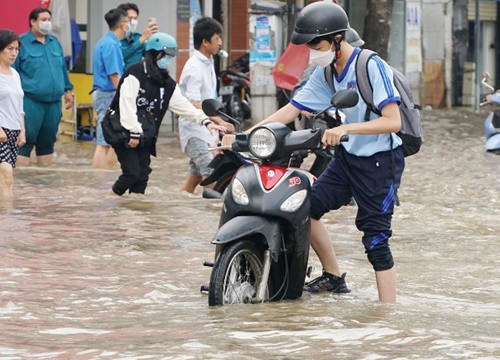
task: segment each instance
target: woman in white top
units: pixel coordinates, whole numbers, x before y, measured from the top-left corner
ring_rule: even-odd
[[[22,89],[20,77],[16,70],[11,67],[18,55],[20,44],[19,37],[13,31],[1,29],[0,32],[0,196],[11,196],[13,193],[13,168],[15,167],[18,153],[18,147],[26,143],[24,121],[23,100],[24,93]]]

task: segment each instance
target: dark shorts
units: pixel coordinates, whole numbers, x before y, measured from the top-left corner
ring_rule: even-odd
[[[0,142],[0,163],[5,162],[9,163],[15,169],[17,158],[18,152],[18,148],[17,141],[20,130],[10,130],[2,127],[7,136],[7,142]]]
[[[329,164],[327,168],[320,176],[314,184],[312,190],[311,215],[313,219],[320,219],[325,213],[339,208],[350,200],[353,196],[358,206],[358,211],[356,219],[356,225],[360,231],[364,231],[363,242],[367,251],[376,246],[378,242],[388,240],[392,233],[390,229],[396,193],[399,187],[404,166],[404,157],[401,147],[396,148],[393,152],[394,159],[391,158],[391,151],[381,152],[368,157],[361,157],[350,154],[340,145],[336,156]]]

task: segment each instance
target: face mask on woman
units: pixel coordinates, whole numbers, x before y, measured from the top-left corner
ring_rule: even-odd
[[[313,49],[310,49],[310,60],[311,62],[316,64],[325,68],[335,61],[335,52],[331,51],[331,48],[326,51],[317,50]]]
[[[41,21],[39,27],[39,31],[44,35],[45,35],[49,34],[52,28],[52,24],[51,21]]]
[[[169,56],[163,56],[161,59],[157,60],[157,64],[158,68],[162,69],[163,70],[167,69],[171,63],[173,57]]]

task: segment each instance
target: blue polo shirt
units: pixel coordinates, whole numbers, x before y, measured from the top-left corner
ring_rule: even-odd
[[[110,75],[117,74],[122,75],[124,70],[124,61],[122,52],[120,42],[114,33],[109,32],[98,41],[94,49],[93,62],[93,89],[99,89],[103,91],[115,91],[115,88],[109,77]]]
[[[318,112],[330,106],[330,100],[333,95],[333,91],[325,78],[324,68],[318,66],[314,71],[307,82],[291,100],[291,104],[299,109],[314,112]],[[390,67],[379,56],[373,56],[368,63],[368,74],[373,87],[374,103],[380,111],[389,102],[400,102],[400,96],[393,82],[393,73]],[[352,108],[342,109],[346,116],[345,124],[352,123],[364,122],[367,105],[362,99],[358,89],[355,71],[355,63],[360,50],[356,47],[341,75],[332,74],[336,90],[351,89],[359,93],[359,99],[358,104]],[[349,141],[341,144],[349,153],[358,156],[370,156],[378,152],[390,150],[390,136],[393,136],[393,148],[401,145],[402,141],[396,134],[349,134]],[[380,116],[372,113],[369,119],[374,119]]]
[[[124,37],[120,42],[125,64],[125,71],[133,64],[142,61],[142,58],[145,47],[145,43],[141,43],[139,39],[142,35],[137,32],[135,32],[130,35],[130,38]]]
[[[50,34],[46,36],[44,44],[36,39],[34,33],[30,30],[20,36],[21,46],[19,50],[19,54],[13,66],[20,75],[23,90],[26,96],[36,101],[45,102],[49,102],[60,101],[65,91],[73,89],[73,86],[69,80],[68,73],[64,59],[62,47],[56,37]]]

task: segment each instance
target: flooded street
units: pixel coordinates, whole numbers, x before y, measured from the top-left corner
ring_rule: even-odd
[[[354,225],[356,207],[345,207],[324,217],[331,233],[342,271],[346,271],[350,294],[340,296],[329,294],[303,296],[301,300],[267,304],[209,308],[207,296],[199,292],[200,285],[209,283],[210,268],[201,266],[204,260],[212,260],[214,247],[210,242],[216,230],[222,202],[183,194],[177,190],[188,172],[187,158],[181,153],[177,136],[165,125],[146,196],[117,198],[107,195],[120,170],[96,171],[89,167],[95,145],[85,142],[56,144],[57,162],[49,167],[29,166],[15,171],[15,199],[0,200],[0,359],[266,359],[342,358],[351,359],[487,359],[500,358],[500,264],[498,247],[500,239],[500,156],[484,153],[483,116],[453,110],[424,112],[425,145],[420,153],[408,159],[399,194],[401,201],[393,220],[394,235],[391,244],[398,271],[398,304],[379,304],[372,268],[365,256],[360,233]],[[310,261],[319,275],[322,267],[312,250]]]

